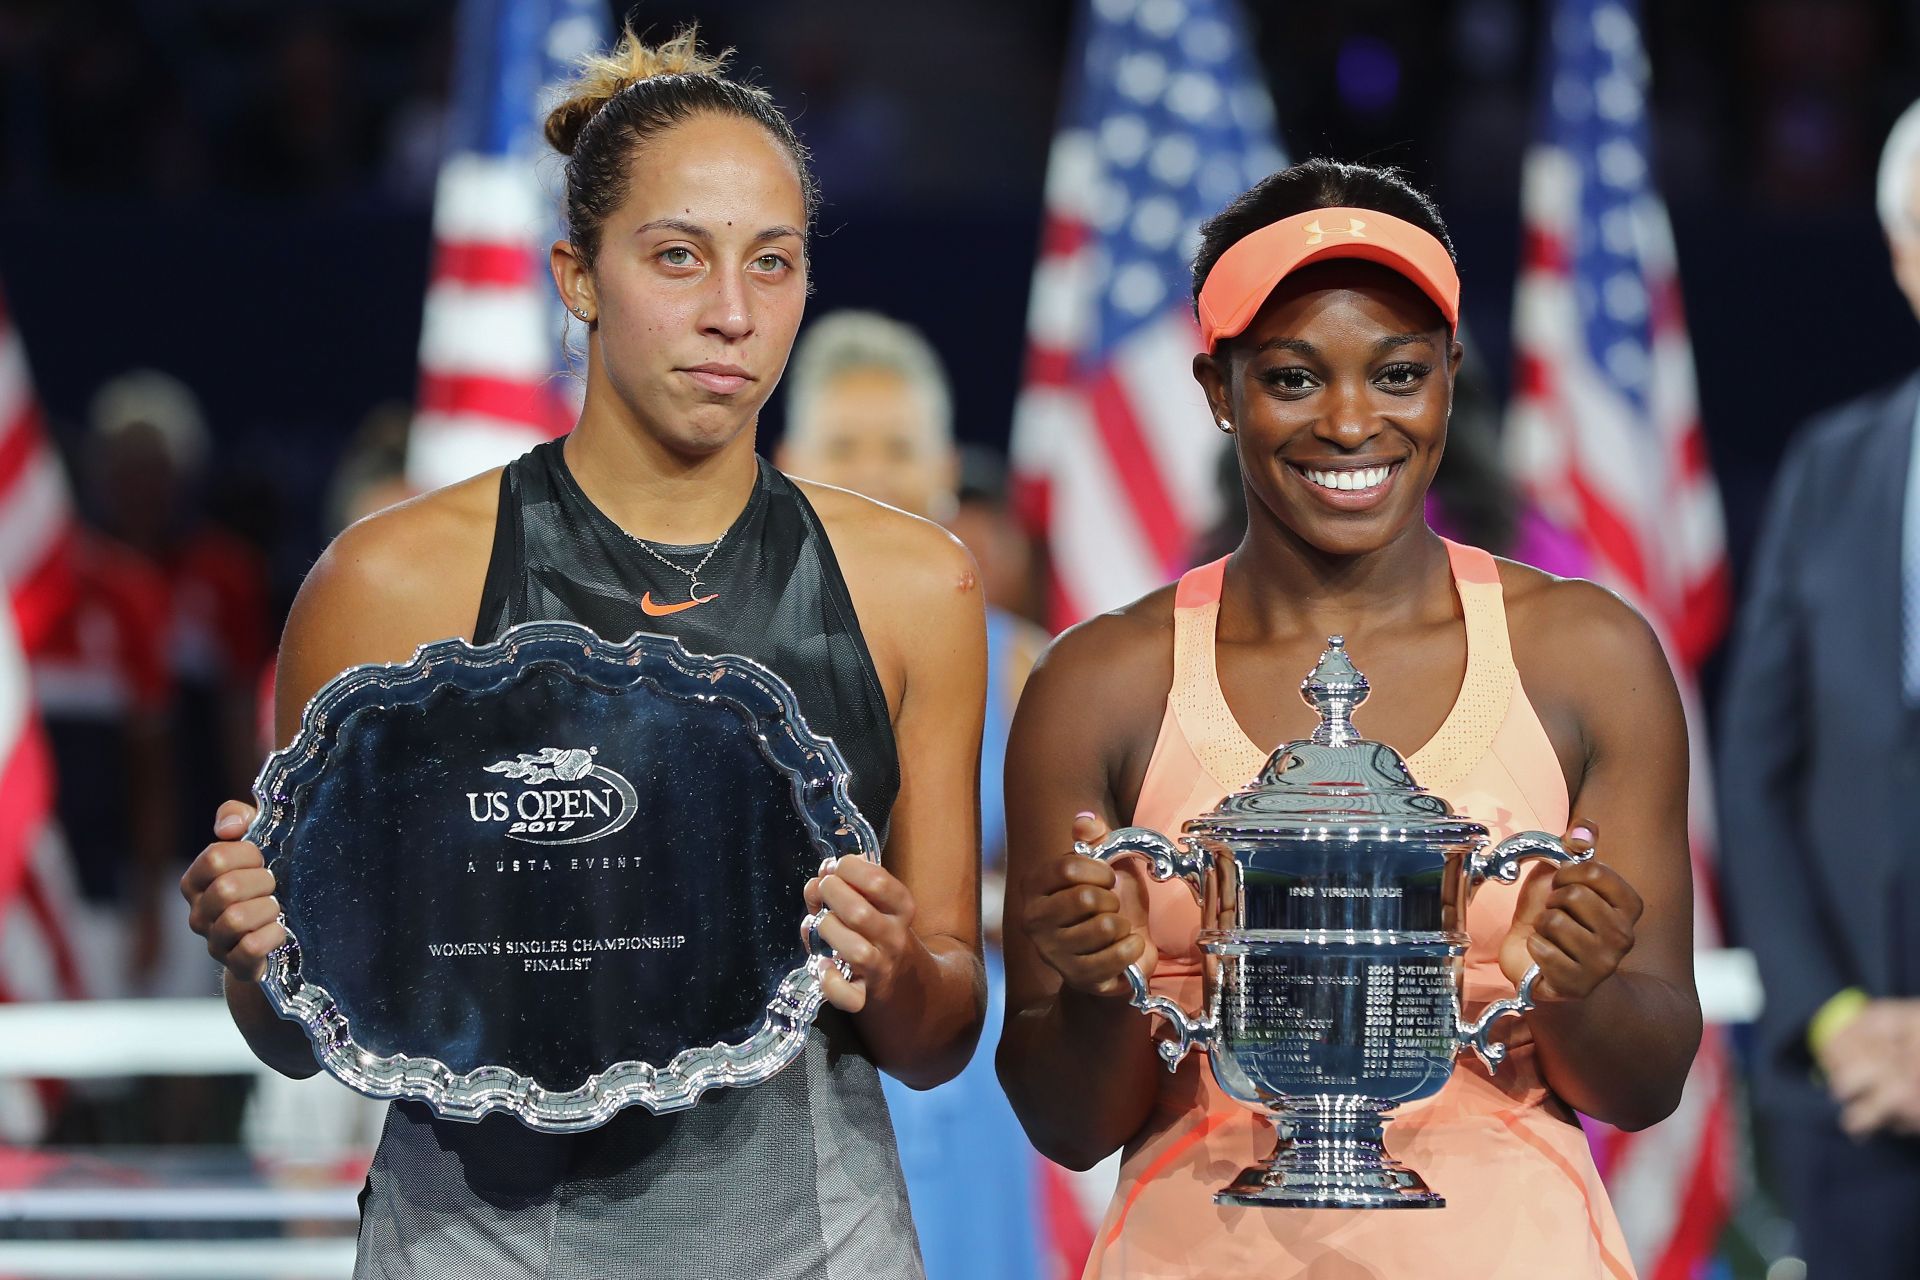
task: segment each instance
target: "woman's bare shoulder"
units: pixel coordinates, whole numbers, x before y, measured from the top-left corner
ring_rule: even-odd
[[[1023,692],[1023,705],[1030,697],[1038,708],[1075,709],[1075,717],[1098,717],[1125,736],[1157,726],[1173,679],[1173,585],[1167,585],[1127,605],[1082,621],[1056,637],[1037,660]]]
[[[1642,614],[1616,592],[1586,579],[1562,578],[1514,561],[1498,561],[1515,664],[1533,694],[1557,694],[1579,702],[1589,695],[1618,698],[1623,692],[1649,687],[1662,701],[1671,696],[1673,678],[1656,631]]]
[[[839,487],[790,477],[806,496],[826,528],[844,570],[885,575],[911,587],[910,579],[924,576],[928,570],[943,570],[942,578],[961,572],[972,574],[972,556],[950,532],[937,523]]]
[[[972,620],[981,608],[977,566],[971,553],[948,530],[934,522],[837,487],[795,479],[824,525],[864,629],[902,629],[908,632],[944,618]]]
[[[413,587],[444,577],[448,570],[477,562],[483,569],[490,550],[497,513],[501,471],[497,468],[460,482],[407,500],[364,517],[338,535],[320,561],[334,572],[369,571],[367,586],[376,589],[392,586]]]
[[[900,714],[911,671],[926,661],[944,665],[957,654],[984,650],[984,599],[973,555],[948,531],[936,523],[833,486],[795,479],[825,529],[861,631],[895,715]]]
[[[1041,663],[1073,669],[1083,668],[1120,680],[1131,680],[1145,673],[1143,669],[1165,668],[1170,678],[1173,636],[1173,598],[1176,588],[1171,583],[1117,609],[1093,616],[1071,627],[1056,637],[1042,656]]]
[[[1116,610],[1086,620],[1056,638],[1036,664],[1020,695],[1009,752],[1009,787],[1019,774],[1022,788],[1064,788],[1079,795],[1078,805],[1100,795],[1111,820],[1132,811],[1163,721],[1173,673],[1173,587],[1169,586]]]
[[[366,516],[336,537],[306,576],[289,618],[283,655],[318,669],[330,666],[333,672],[361,662],[405,660],[422,643],[455,636],[471,638],[490,554],[497,511],[500,473],[497,469]]]

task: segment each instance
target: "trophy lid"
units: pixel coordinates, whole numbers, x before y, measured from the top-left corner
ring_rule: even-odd
[[[1310,738],[1279,746],[1253,781],[1186,825],[1187,832],[1231,841],[1239,837],[1309,835],[1324,840],[1330,829],[1390,829],[1396,833],[1451,842],[1487,835],[1485,826],[1454,812],[1447,801],[1417,785],[1400,754],[1389,745],[1361,738],[1352,721],[1352,713],[1369,696],[1369,682],[1350,660],[1343,637],[1336,634],[1300,687],[1302,698],[1317,710],[1321,719]]]

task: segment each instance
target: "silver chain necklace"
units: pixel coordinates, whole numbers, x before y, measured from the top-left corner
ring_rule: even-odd
[[[696,565],[691,570],[669,559],[647,542],[630,533],[626,534],[632,542],[660,563],[688,577],[689,581],[688,594],[691,602],[704,602],[701,597],[701,588],[705,585],[699,576],[725,540],[730,529],[710,543]]]

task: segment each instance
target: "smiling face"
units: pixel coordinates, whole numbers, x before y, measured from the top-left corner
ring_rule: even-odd
[[[1359,555],[1381,548],[1424,521],[1424,499],[1443,451],[1455,372],[1461,355],[1434,303],[1403,276],[1373,263],[1342,259],[1306,267],[1283,280],[1245,331],[1193,365],[1215,419],[1232,425],[1253,520],[1266,516],[1314,548],[1332,555]]]
[[[785,367],[803,312],[807,286],[803,231],[806,215],[800,176],[790,153],[757,122],[718,113],[695,116],[654,136],[631,155],[628,198],[606,219],[591,269],[565,241],[553,248],[554,275],[569,309],[584,309],[590,321],[589,398],[610,394],[637,425],[676,453],[702,454],[717,450],[751,427]]]

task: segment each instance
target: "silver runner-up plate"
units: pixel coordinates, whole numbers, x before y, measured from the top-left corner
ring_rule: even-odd
[[[691,655],[672,637],[642,634],[615,645],[570,622],[519,625],[488,646],[451,639],[422,646],[409,663],[355,667],[330,681],[308,704],[294,742],[269,758],[254,786],[260,812],[249,833],[272,867],[289,941],[271,955],[261,986],[277,1013],[304,1026],[321,1066],[352,1089],[377,1098],[421,1100],[442,1117],[472,1121],[502,1111],[543,1132],[588,1130],[631,1104],[659,1113],[691,1107],[709,1088],[754,1086],[797,1057],[822,1002],[819,973],[831,955],[805,922],[804,886],[825,857],[880,857],[877,835],[849,797],[849,768],[833,742],[809,730],[788,684],[745,657]]]

